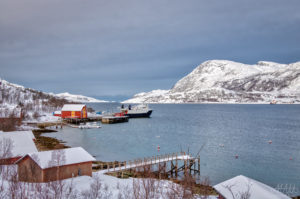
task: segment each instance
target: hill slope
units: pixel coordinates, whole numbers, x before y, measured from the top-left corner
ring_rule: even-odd
[[[107,102],[109,101],[99,100],[94,98],[81,95],[77,95],[71,94],[67,92],[64,93],[56,94],[55,95],[55,96],[71,101],[75,102],[86,103],[102,103]]]
[[[122,103],[204,103],[211,102],[234,103],[268,103],[274,99],[282,103],[300,103],[300,62],[289,64],[283,64],[261,61],[254,65],[250,65],[224,60],[213,60],[202,63],[189,74],[181,79],[169,90],[154,90],[150,92],[137,94],[131,99],[125,101]]]
[[[23,113],[25,113],[25,119],[36,119],[42,115],[48,115],[55,111],[60,109],[64,104],[73,102],[77,103],[94,102],[106,102],[92,98],[79,95],[74,95],[67,93],[57,94],[47,93],[35,90],[30,88],[26,88],[20,85],[15,84],[8,82],[5,80],[0,79],[0,107],[7,112],[6,115],[10,115],[12,110],[13,112],[17,107],[22,109]]]

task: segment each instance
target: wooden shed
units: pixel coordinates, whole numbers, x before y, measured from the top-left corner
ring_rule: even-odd
[[[0,132],[0,146],[3,150],[0,150],[0,165],[8,165],[12,164],[28,153],[32,153],[38,151],[34,142],[35,138],[32,132],[33,131],[16,131],[14,132]]]
[[[65,119],[66,118],[73,118],[82,119],[87,118],[87,112],[86,105],[84,104],[65,104],[62,109],[61,112],[61,117]]]
[[[81,147],[77,147],[75,148],[71,148],[59,150],[47,151],[32,153],[26,155],[17,161],[19,181],[30,182],[46,182],[60,180],[84,175],[87,176],[92,176],[92,163],[95,159],[87,152]]]

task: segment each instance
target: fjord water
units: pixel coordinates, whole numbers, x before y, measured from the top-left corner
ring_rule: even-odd
[[[97,158],[104,161],[127,160],[153,156],[159,154],[171,153],[189,149],[192,154],[196,153],[204,143],[204,147],[201,153],[201,174],[210,177],[211,184],[215,184],[240,174],[256,179],[274,187],[280,184],[294,185],[300,189],[300,105],[237,105],[215,104],[156,104],[150,106],[154,111],[150,119],[130,119],[128,123],[108,125],[102,124],[102,129],[83,129],[65,128],[54,134],[46,134],[67,142],[71,146],[81,146]],[[96,110],[112,110],[121,105],[116,103],[102,104],[88,104]],[[159,144],[160,152],[156,151]],[[268,140],[273,140],[270,145]],[[238,154],[238,160],[234,156]]]

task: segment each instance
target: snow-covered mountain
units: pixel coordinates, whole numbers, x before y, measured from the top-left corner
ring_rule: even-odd
[[[154,90],[150,92],[137,94],[133,96],[133,98],[125,101],[122,103],[207,103],[211,102],[224,103],[268,103],[272,100],[275,100],[280,103],[300,103],[300,62],[289,64],[282,64],[271,62],[261,61],[254,65],[250,65],[224,60],[211,60],[203,63],[198,66],[189,74],[181,79],[169,90]]]
[[[63,93],[57,94],[53,94],[56,96],[70,101],[84,103],[98,103],[107,102],[109,101],[99,100],[94,98],[81,95],[77,95],[71,94],[67,92]]]
[[[74,95],[67,93],[58,94],[48,93],[43,92],[39,91],[19,85],[8,82],[6,80],[0,79],[0,106],[1,110],[5,110],[8,116],[14,111],[21,108],[24,115],[25,113],[25,119],[36,119],[41,117],[39,116],[50,114],[54,111],[58,110],[65,104],[74,102],[78,103],[93,102],[105,102],[103,101],[92,98],[79,95]]]

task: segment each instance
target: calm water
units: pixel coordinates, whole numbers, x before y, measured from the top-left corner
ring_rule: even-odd
[[[154,111],[150,119],[132,119],[127,123],[108,125],[103,124],[101,129],[88,129],[84,130],[68,128],[63,129],[57,133],[49,134],[67,142],[70,146],[82,146],[99,160],[109,161],[116,160],[126,160],[157,155],[157,146],[160,145],[160,154],[180,151],[181,147],[185,152],[189,148],[194,155],[204,143],[205,145],[201,153],[201,174],[209,176],[211,183],[215,184],[240,174],[256,179],[274,187],[278,184],[295,184],[300,190],[300,105],[239,105],[199,104],[188,104],[182,105],[168,104],[166,105],[151,105]],[[89,104],[96,110],[112,110],[121,104]],[[239,154],[239,158],[235,159],[235,154]],[[268,140],[272,140],[272,144],[268,144]]]

